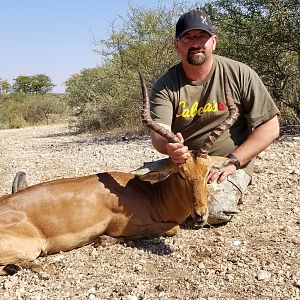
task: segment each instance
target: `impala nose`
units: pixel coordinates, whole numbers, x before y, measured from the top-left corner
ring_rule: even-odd
[[[206,224],[207,222],[208,217],[208,213],[207,212],[203,213],[201,213],[194,211],[194,219],[193,217],[195,224],[196,224],[200,226],[202,226]]]

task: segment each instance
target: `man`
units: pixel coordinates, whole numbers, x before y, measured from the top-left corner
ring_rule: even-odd
[[[152,88],[151,95],[151,112],[153,120],[159,123],[166,128],[175,132],[183,143],[170,143],[153,131],[151,133],[152,144],[160,152],[169,156],[174,162],[179,164],[184,162],[188,156],[188,150],[199,149],[210,131],[221,123],[228,114],[225,98],[224,83],[227,79],[230,91],[239,110],[240,115],[237,121],[230,129],[223,133],[210,150],[210,155],[228,156],[235,159],[235,163],[224,168],[220,171],[212,170],[208,176],[207,180],[209,184],[209,199],[208,206],[210,212],[208,222],[212,224],[223,224],[231,220],[232,216],[238,212],[238,204],[243,192],[251,181],[254,159],[263,150],[279,135],[278,110],[268,92],[257,74],[249,67],[239,62],[213,54],[217,43],[217,37],[214,33],[210,18],[199,10],[193,10],[180,16],[176,26],[175,48],[180,57],[181,62],[170,69],[158,79]]]

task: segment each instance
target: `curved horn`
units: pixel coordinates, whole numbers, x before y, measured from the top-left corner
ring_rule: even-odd
[[[225,97],[229,112],[229,115],[227,119],[226,119],[212,131],[206,139],[203,146],[199,151],[194,152],[198,155],[204,156],[208,155],[208,153],[210,149],[217,139],[229,128],[235,123],[239,115],[238,107],[237,106],[231,94],[231,93],[228,82],[228,79],[225,75],[224,79]]]
[[[180,141],[178,137],[173,133],[160,125],[152,120],[150,113],[150,106],[149,102],[150,102],[149,98],[145,81],[143,76],[140,72],[139,74],[142,88],[143,100],[142,120],[145,125],[150,129],[154,131],[166,139],[171,143],[180,143]]]

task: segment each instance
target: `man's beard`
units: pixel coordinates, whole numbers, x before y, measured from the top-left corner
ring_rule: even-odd
[[[201,50],[203,49],[195,48],[190,48],[187,55],[187,60],[189,64],[195,65],[199,65],[203,64],[206,60],[205,54]],[[197,55],[196,56],[194,52],[197,51]],[[200,52],[200,56],[199,54]]]

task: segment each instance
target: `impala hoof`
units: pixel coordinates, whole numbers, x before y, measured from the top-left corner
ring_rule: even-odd
[[[3,267],[3,271],[8,275],[13,275],[18,272],[21,268],[17,265],[13,264],[7,264],[7,265]]]

